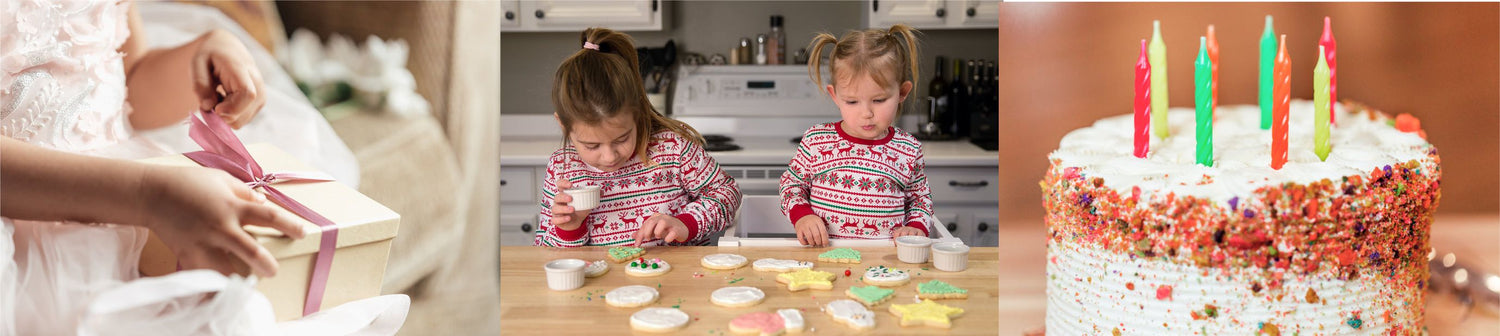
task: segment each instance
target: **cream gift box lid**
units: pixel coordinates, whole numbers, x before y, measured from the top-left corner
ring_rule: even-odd
[[[351,246],[393,238],[397,233],[400,215],[355,190],[339,182],[298,181],[275,183],[271,186],[338,225],[337,247]],[[251,234],[278,259],[318,252],[320,244],[321,231],[316,231],[298,240],[289,239],[279,231],[262,226],[244,225],[245,230]],[[266,173],[281,172],[313,172],[317,170],[283,151],[269,144],[250,144],[245,148]],[[182,154],[139,160],[144,163],[180,166],[201,166]],[[301,217],[277,206],[284,216]]]

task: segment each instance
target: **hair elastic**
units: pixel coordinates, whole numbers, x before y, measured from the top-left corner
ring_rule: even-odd
[[[598,51],[600,50],[600,46],[596,44],[589,42],[585,41],[583,45],[584,50],[585,49],[589,49],[593,50]]]

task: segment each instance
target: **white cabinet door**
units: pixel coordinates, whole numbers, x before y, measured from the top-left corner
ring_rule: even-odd
[[[958,9],[955,16],[958,20],[958,25],[966,28],[970,27],[979,28],[997,28],[999,15],[1000,0],[963,0],[958,3],[963,7]]]
[[[946,17],[953,14],[948,12],[945,0],[872,0],[866,2],[866,12],[870,27],[884,28],[897,23],[906,24],[918,28],[933,28],[945,25]]]
[[[545,174],[545,168],[534,166],[502,166],[500,170],[500,196],[502,204],[511,205],[526,205],[535,206],[541,191],[542,183],[540,174]]]
[[[505,246],[526,246],[533,245],[535,234],[534,232],[538,229],[538,223],[539,215],[534,207],[522,207],[508,206],[502,208],[500,231],[500,245]]]
[[[656,0],[604,1],[560,0],[524,0],[520,2],[521,31],[580,31],[589,27],[604,27],[621,31],[662,30],[661,2]]]
[[[501,5],[503,14],[501,24],[502,30],[507,30],[520,27],[521,18],[520,5],[520,0],[508,0],[502,1]]]

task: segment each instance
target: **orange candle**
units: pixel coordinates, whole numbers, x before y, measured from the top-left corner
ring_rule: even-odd
[[[1219,46],[1217,42],[1213,25],[1207,26],[1207,51],[1210,63],[1211,73],[1212,107],[1215,112],[1220,101],[1218,96],[1219,88]]]
[[[1273,99],[1272,149],[1271,168],[1280,170],[1287,160],[1290,87],[1290,59],[1286,50],[1285,35],[1281,35],[1273,74],[1274,78]]]

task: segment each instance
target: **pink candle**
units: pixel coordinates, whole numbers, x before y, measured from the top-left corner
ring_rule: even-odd
[[[1143,39],[1141,43],[1141,50],[1135,69],[1135,89],[1134,112],[1135,129],[1134,136],[1134,155],[1139,158],[1145,158],[1149,149],[1149,139],[1151,108],[1150,89],[1151,81],[1150,72],[1151,66],[1147,59],[1147,42]]]
[[[1319,44],[1323,48],[1326,53],[1326,60],[1329,71],[1329,85],[1328,89],[1329,101],[1330,124],[1337,124],[1333,117],[1334,111],[1333,107],[1337,101],[1337,74],[1336,51],[1336,43],[1331,30],[1331,19],[1325,16],[1325,26]]]
[[[1220,101],[1218,96],[1219,90],[1219,45],[1217,41],[1213,24],[1207,27],[1207,51],[1209,56],[1211,71],[1212,107],[1215,112],[1216,108]]]

